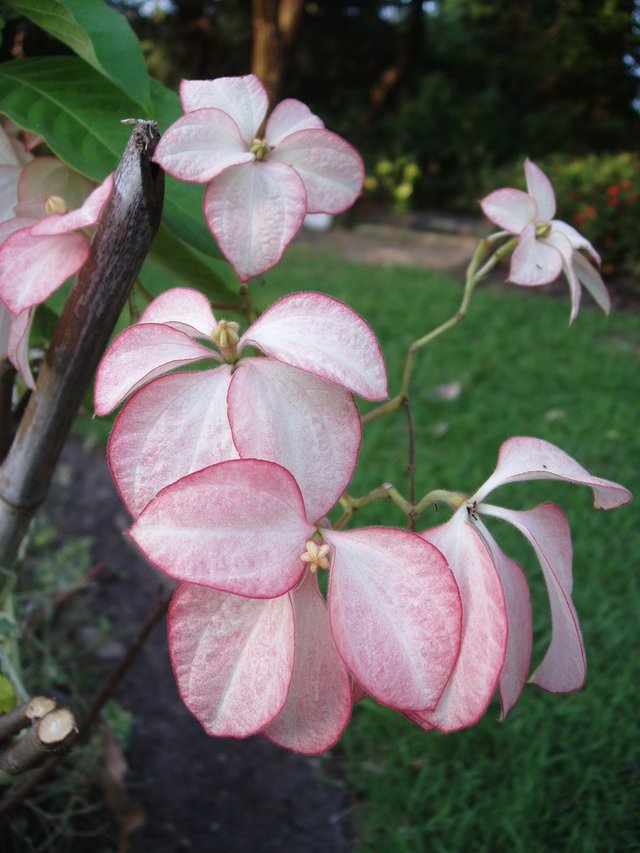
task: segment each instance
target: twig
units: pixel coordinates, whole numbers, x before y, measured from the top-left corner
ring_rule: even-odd
[[[149,634],[167,610],[171,596],[163,596],[150,615],[124,657],[104,685],[97,694],[80,724],[77,732],[72,735],[69,745],[73,746],[81,739],[87,736],[92,725],[130,667]],[[13,794],[0,803],[0,816],[13,811],[39,785],[44,781],[61,761],[65,755],[59,754],[51,757],[43,764],[20,786],[15,790]]]

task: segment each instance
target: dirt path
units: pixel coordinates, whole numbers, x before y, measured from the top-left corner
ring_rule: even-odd
[[[351,230],[336,228],[326,232],[303,230],[296,239],[298,243],[322,250],[334,252],[350,260],[385,266],[408,266],[446,272],[455,276],[462,276],[478,243],[478,236],[471,233],[450,234],[425,231],[394,225],[364,223]]]

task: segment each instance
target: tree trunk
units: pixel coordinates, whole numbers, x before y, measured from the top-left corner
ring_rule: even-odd
[[[267,91],[272,107],[279,98],[284,76],[300,26],[304,9],[304,0],[252,0],[253,18],[253,38],[252,71],[261,80]]]

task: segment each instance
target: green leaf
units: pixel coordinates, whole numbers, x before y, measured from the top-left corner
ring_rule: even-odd
[[[20,634],[18,627],[14,619],[6,613],[0,613],[0,643],[2,643],[18,638]]]
[[[226,263],[214,260],[185,244],[162,224],[151,249],[148,260],[175,277],[177,285],[195,287],[207,296],[211,301],[230,303],[241,305],[239,294],[235,292],[223,276],[225,272],[231,277],[230,269]]]
[[[72,168],[96,181],[100,181],[116,167],[129,136],[131,129],[119,123],[122,118],[135,116],[138,111],[137,105],[109,81],[80,59],[73,56],[19,60],[0,65],[0,110],[25,129],[41,135],[55,154]],[[202,211],[203,187],[179,182],[168,176],[165,196],[164,221],[170,231],[187,244],[214,258],[221,257],[214,239],[205,222]],[[178,96],[156,81],[152,81],[153,102],[162,131],[182,113]]]
[[[137,105],[104,77],[77,57],[62,57],[18,60],[0,65],[0,112],[5,113],[21,127],[42,136],[55,154],[72,168],[96,181],[100,181],[116,167],[130,134],[130,128],[121,124],[120,120],[136,114]]]
[[[15,708],[17,703],[17,697],[15,689],[12,683],[8,677],[0,673],[0,712],[7,713]]]
[[[90,65],[107,78],[147,111],[150,105],[149,79],[139,42],[125,17],[101,0],[10,0],[10,4],[20,13],[70,48]]]

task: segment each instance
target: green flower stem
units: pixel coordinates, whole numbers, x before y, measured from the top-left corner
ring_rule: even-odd
[[[510,239],[497,249],[485,263],[481,266],[484,259],[496,240],[505,236],[505,232],[500,232],[480,241],[468,267],[462,300],[458,309],[453,316],[430,332],[415,341],[409,346],[400,391],[395,397],[363,416],[362,424],[368,423],[403,406],[409,397],[409,387],[417,351],[461,322],[466,316],[471,297],[477,284],[490,272],[503,257],[513,250],[517,244],[517,238]]]

